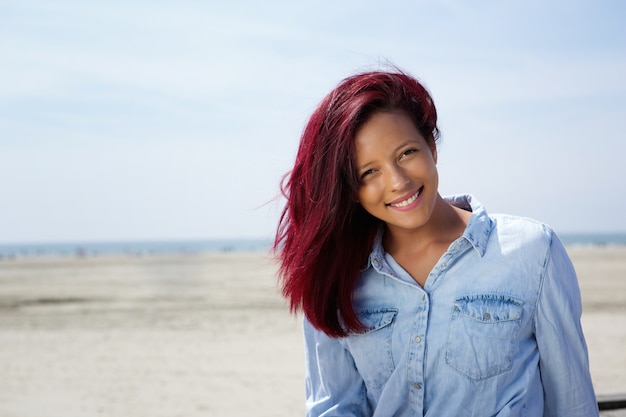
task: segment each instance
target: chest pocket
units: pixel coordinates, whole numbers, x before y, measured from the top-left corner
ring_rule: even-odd
[[[391,375],[395,367],[392,355],[392,336],[393,326],[397,313],[397,309],[383,308],[379,309],[363,310],[357,312],[361,322],[366,328],[362,333],[352,333],[344,340],[353,358],[358,371],[369,389],[378,389],[384,385]]]
[[[447,341],[445,359],[447,364],[470,378],[478,380],[489,378],[511,369],[514,356],[517,350],[516,338],[520,327],[522,315],[522,301],[508,296],[487,294],[483,295],[462,297],[455,300]]]

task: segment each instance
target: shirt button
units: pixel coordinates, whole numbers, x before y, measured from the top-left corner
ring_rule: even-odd
[[[414,386],[414,388],[419,390],[420,388],[421,390],[421,385],[419,383],[415,383]]]
[[[485,320],[490,320],[491,316],[490,313],[484,313],[483,318]]]
[[[422,340],[421,337],[417,336],[415,339],[416,343],[421,343]]]

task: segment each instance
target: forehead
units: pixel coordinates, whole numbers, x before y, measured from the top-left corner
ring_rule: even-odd
[[[354,138],[357,151],[374,146],[379,147],[392,147],[397,146],[399,142],[415,142],[426,143],[425,139],[418,130],[410,117],[404,111],[380,111],[371,115],[357,130]]]

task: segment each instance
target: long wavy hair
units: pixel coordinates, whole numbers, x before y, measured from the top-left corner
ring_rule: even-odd
[[[345,79],[323,99],[311,116],[303,132],[294,166],[281,185],[281,190],[287,201],[279,222],[274,243],[274,250],[279,262],[279,274],[283,296],[289,301],[291,312],[302,311],[313,326],[333,337],[343,337],[350,331],[360,331],[362,326],[353,307],[352,296],[361,270],[365,266],[381,221],[367,213],[356,200],[360,182],[355,163],[355,133],[375,112],[401,110],[407,114],[430,146],[434,147],[439,137],[436,109],[430,94],[414,77],[398,70],[391,72],[376,71],[358,74]]]

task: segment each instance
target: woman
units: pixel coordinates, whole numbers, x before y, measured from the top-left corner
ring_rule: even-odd
[[[552,229],[534,220],[504,215],[491,215],[469,194],[442,199],[438,191],[437,152],[437,112],[429,93],[417,80],[399,71],[362,73],[343,80],[316,108],[303,133],[295,164],[283,188],[287,201],[274,244],[280,261],[282,290],[293,311],[303,311],[307,368],[306,385],[308,416],[481,416],[548,416],[587,417],[599,415],[590,376],[586,346],[580,324],[581,304],[576,275],[564,248]]]

